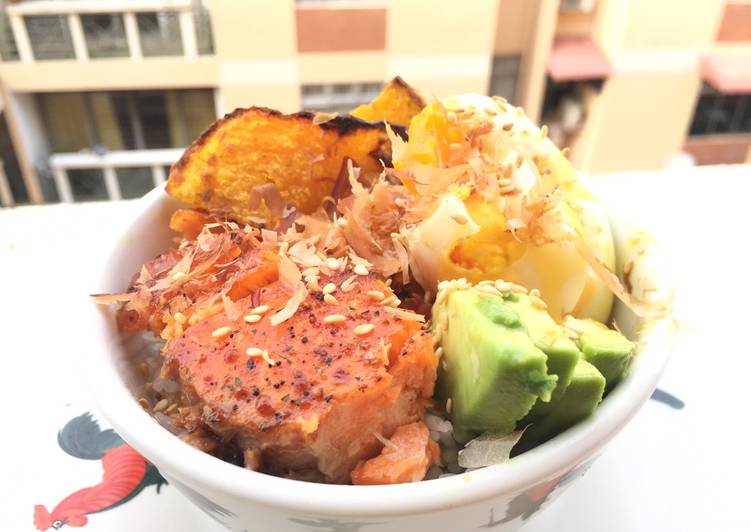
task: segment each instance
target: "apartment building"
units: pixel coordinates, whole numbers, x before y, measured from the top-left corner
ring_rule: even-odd
[[[468,92],[499,94],[524,107],[533,118],[547,122],[555,139],[571,148],[571,157],[581,169],[595,173],[634,168],[659,168],[684,149],[700,163],[748,161],[751,142],[751,81],[738,73],[750,73],[751,42],[748,1],[616,0],[123,0],[0,0],[0,199],[3,205],[136,197],[162,181],[184,147],[216,117],[241,106],[262,105],[289,112],[302,108],[342,111],[372,99],[386,80],[398,74],[429,95]]]

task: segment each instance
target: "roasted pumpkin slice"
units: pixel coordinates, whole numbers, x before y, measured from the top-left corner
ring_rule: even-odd
[[[373,178],[381,172],[384,163],[390,165],[390,144],[383,123],[372,123],[350,116],[341,116],[319,123],[314,113],[303,112],[287,115],[267,108],[254,107],[235,111],[214,123],[187,149],[179,161],[172,167],[166,189],[174,197],[192,206],[244,223],[262,217],[272,221],[278,217],[283,206],[290,203],[305,214],[315,211],[332,191],[344,159],[349,158],[362,169],[365,178]]]
[[[351,115],[369,121],[386,121],[391,124],[408,126],[412,117],[418,114],[425,105],[425,102],[418,92],[397,76],[385,85],[381,93],[369,103],[361,105],[351,111]]]

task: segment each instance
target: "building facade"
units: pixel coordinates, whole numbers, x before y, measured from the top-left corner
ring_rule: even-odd
[[[428,95],[473,92],[502,95],[525,108],[531,117],[549,124],[552,137],[571,148],[571,159],[585,172],[662,167],[683,150],[702,163],[749,161],[751,138],[751,2],[712,0],[466,0],[31,0],[0,2],[0,202],[6,204],[136,197],[163,180],[184,147],[214,119],[237,107],[261,105],[289,112],[302,108],[344,111],[372,98],[387,80],[398,74]]]

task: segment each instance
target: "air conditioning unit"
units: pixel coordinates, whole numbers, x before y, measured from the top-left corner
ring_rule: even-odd
[[[591,12],[594,8],[597,0],[561,0],[560,6],[560,10],[563,11]]]

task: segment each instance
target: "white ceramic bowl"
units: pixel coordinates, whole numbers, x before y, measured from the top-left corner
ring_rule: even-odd
[[[544,444],[506,463],[447,478],[416,483],[385,486],[349,486],[316,484],[278,478],[239,468],[190,447],[164,429],[139,406],[135,399],[139,382],[128,360],[138,343],[120,338],[113,320],[114,310],[92,306],[86,327],[94,341],[84,361],[93,395],[105,417],[128,443],[156,465],[169,482],[215,519],[233,530],[289,532],[311,531],[372,531],[455,532],[489,528],[500,531],[513,530],[559,495],[566,486],[582,475],[607,442],[631,419],[652,393],[668,359],[674,330],[668,319],[660,320],[638,337],[640,349],[630,374],[604,401],[592,417]],[[131,225],[119,236],[90,292],[114,292],[123,290],[142,263],[166,249],[172,241],[167,219],[179,205],[159,188],[141,199]],[[632,227],[615,210],[615,204],[608,207],[621,266],[632,251],[624,246]],[[637,320],[619,303],[614,310],[620,327],[634,339],[639,326]],[[648,284],[655,272],[651,264],[638,263],[631,275],[635,289]]]

